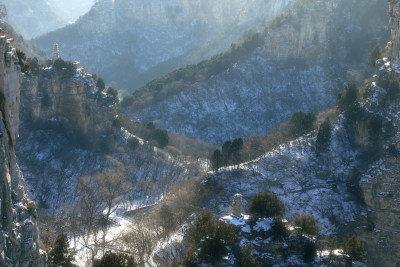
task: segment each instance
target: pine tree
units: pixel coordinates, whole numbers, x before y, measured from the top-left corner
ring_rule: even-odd
[[[75,266],[72,264],[73,258],[70,252],[69,248],[69,244],[67,236],[64,234],[60,234],[54,242],[52,250],[49,252],[48,257],[48,267],[70,267]]]

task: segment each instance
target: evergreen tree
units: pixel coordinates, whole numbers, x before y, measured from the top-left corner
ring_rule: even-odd
[[[376,66],[376,61],[381,57],[382,51],[381,49],[377,44],[372,50],[369,56],[368,61],[368,65],[375,69]]]
[[[330,143],[331,139],[331,135],[332,127],[330,122],[329,119],[326,119],[321,125],[318,131],[317,137],[316,144],[317,153],[325,152],[328,150]]]
[[[72,264],[73,258],[70,253],[69,246],[69,242],[67,236],[64,234],[60,234],[56,239],[51,250],[48,255],[48,262],[47,260],[48,267],[70,267],[75,266]]]
[[[285,209],[284,203],[274,194],[267,192],[263,192],[265,193],[260,193],[253,196],[249,204],[249,214],[253,217],[257,218],[268,217],[273,217],[282,215],[284,213]]]
[[[98,78],[96,84],[96,85],[99,89],[101,91],[105,89],[105,84],[102,78]]]
[[[95,260],[92,266],[93,267],[136,267],[137,265],[135,262],[133,257],[129,255],[122,253],[114,253],[110,251],[107,251],[100,260]]]
[[[343,111],[347,109],[357,100],[357,96],[358,92],[356,85],[354,83],[350,83],[345,86],[344,91],[343,91],[338,95],[336,103],[337,103],[337,106],[340,111]]]
[[[210,159],[212,169],[216,170],[221,167],[223,166],[224,162],[223,156],[220,150],[216,149],[218,150],[215,150],[211,157],[211,161]]]

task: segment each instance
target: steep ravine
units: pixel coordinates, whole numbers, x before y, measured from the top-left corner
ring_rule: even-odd
[[[317,112],[333,105],[337,95],[342,89],[346,81],[362,82],[367,72],[367,67],[364,62],[373,46],[378,43],[382,45],[388,40],[387,11],[387,4],[385,0],[353,1],[304,1],[268,25],[262,37],[263,41],[261,45],[248,55],[211,77],[193,82],[178,77],[171,81],[167,78],[159,80],[163,87],[159,96],[156,90],[152,96],[139,95],[135,101],[140,102],[144,99],[153,97],[153,101],[147,103],[144,108],[126,108],[125,113],[133,119],[144,122],[155,121],[161,126],[171,132],[176,132],[217,144],[236,137],[248,137],[256,133],[261,134],[271,130],[298,110]],[[164,97],[163,92],[168,89],[173,92]],[[190,74],[189,67],[180,71]],[[146,86],[138,90],[146,89]]]
[[[16,161],[16,157],[14,149],[18,136],[21,74],[15,49],[11,45],[10,41],[4,36],[0,36],[0,55],[4,55],[0,58],[0,170],[0,194],[1,206],[0,215],[1,219],[0,252],[1,250],[0,262],[0,266],[45,266],[44,257],[40,255],[39,250],[38,230],[36,224],[36,214],[35,203],[31,201],[25,183],[23,175]]]
[[[229,48],[230,44],[240,38],[246,31],[255,27],[265,20],[269,20],[280,14],[289,5],[298,0],[238,0],[230,1],[226,0],[216,1],[204,0],[200,1],[182,0],[152,0],[148,1],[133,0],[103,0],[97,2],[93,8],[75,23],[58,30],[37,38],[32,43],[50,55],[52,46],[55,41],[59,44],[62,57],[69,60],[79,60],[85,68],[97,73],[109,83],[113,82],[117,87],[131,90],[135,89],[149,81],[176,68],[195,63],[212,56]]]

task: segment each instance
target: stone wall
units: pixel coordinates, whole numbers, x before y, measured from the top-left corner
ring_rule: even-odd
[[[1,231],[0,238],[0,266],[45,266],[44,256],[40,256],[38,241],[38,232],[36,224],[36,214],[35,203],[31,201],[27,191],[23,175],[17,164],[14,149],[18,134],[21,74],[15,49],[11,45],[12,40],[8,39],[4,36],[0,36],[0,57],[0,169],[0,227]]]

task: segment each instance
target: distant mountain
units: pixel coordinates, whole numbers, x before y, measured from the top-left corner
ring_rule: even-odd
[[[195,63],[212,56],[227,49],[231,43],[240,38],[246,31],[279,14],[290,4],[298,0],[258,0],[232,1],[224,0],[220,1],[162,0],[141,1],[137,0],[103,0],[96,3],[92,9],[75,23],[56,31],[34,39],[33,43],[50,55],[52,46],[55,41],[59,44],[62,57],[67,60],[71,59],[80,61],[82,65],[105,78],[106,82],[128,89],[133,89],[137,88],[154,78],[190,63]]]
[[[8,14],[8,23],[20,34],[27,39],[33,38],[64,26],[69,22],[74,21],[81,15],[88,11],[93,4],[93,0],[76,1],[46,0],[3,0],[2,3],[6,6]]]
[[[332,107],[336,97],[346,81],[362,82],[367,70],[365,60],[375,44],[383,45],[389,38],[387,10],[388,6],[386,0],[369,0],[313,1],[305,0],[267,25],[264,30],[237,43],[224,53],[198,64],[186,67],[154,80],[135,92],[123,102],[124,111],[131,119],[144,122],[155,121],[170,132],[175,132],[210,142],[220,144],[226,140],[238,137],[246,137],[267,132],[299,110],[317,112],[328,107]]]

